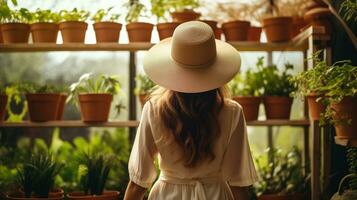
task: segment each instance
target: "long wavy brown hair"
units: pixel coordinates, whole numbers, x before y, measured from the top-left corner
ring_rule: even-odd
[[[158,100],[158,106],[160,118],[166,127],[173,135],[176,142],[181,148],[183,152],[183,159],[186,167],[195,167],[200,160],[207,160],[212,161],[215,157],[213,150],[215,141],[220,133],[220,126],[218,120],[218,114],[224,105],[225,99],[227,96],[226,88],[223,87],[200,93],[187,93],[177,92],[161,88],[156,90],[161,90]]]

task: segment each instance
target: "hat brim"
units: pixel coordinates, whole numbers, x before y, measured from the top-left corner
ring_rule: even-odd
[[[153,82],[165,88],[175,91],[187,93],[197,93],[211,90],[222,86],[229,82],[239,71],[241,64],[241,60],[239,52],[229,44],[219,40],[215,40],[216,42],[217,55],[214,62],[194,68],[190,68],[173,60],[171,56],[171,38],[167,38],[152,47],[147,53],[144,59],[144,71]]]

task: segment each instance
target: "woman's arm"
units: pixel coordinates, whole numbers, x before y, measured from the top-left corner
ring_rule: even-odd
[[[235,200],[249,200],[250,198],[249,191],[248,187],[244,187],[230,186],[230,188],[233,194]]]
[[[127,187],[125,194],[124,200],[142,200],[147,189],[140,186],[131,181],[130,181]]]

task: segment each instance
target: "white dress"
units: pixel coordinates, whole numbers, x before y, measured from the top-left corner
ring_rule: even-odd
[[[221,133],[217,139],[214,149],[215,159],[211,161],[204,161],[193,168],[186,168],[183,164],[180,148],[174,141],[173,137],[160,121],[159,116],[153,102],[149,102],[144,105],[140,123],[130,157],[129,164],[129,170],[130,180],[138,185],[145,188],[150,188],[155,181],[149,195],[149,200],[188,200],[192,199],[197,200],[229,200],[234,198],[228,186],[248,186],[253,184],[257,179],[257,177],[250,150],[247,137],[246,125],[241,106],[237,103],[228,99],[226,104],[222,109],[219,115],[219,121],[221,129]],[[161,172],[158,179],[155,164],[156,157],[158,157]]]

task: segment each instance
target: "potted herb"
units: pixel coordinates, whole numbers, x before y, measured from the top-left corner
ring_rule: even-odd
[[[34,43],[42,42],[51,43],[56,43],[59,29],[58,23],[60,19],[59,14],[51,11],[52,10],[45,10],[37,9],[33,14],[32,12],[33,17],[31,27],[32,38]]]
[[[144,22],[139,22],[139,17],[140,17],[142,13],[146,11],[145,5],[139,2],[140,1],[134,1],[136,2],[131,2],[127,4],[128,13],[127,14],[125,19],[127,23],[126,27],[127,33],[128,31],[129,42],[150,42],[151,40],[151,36],[153,28],[153,24],[148,23]]]
[[[31,83],[22,84],[18,87],[20,91],[25,94],[28,103],[28,107],[30,119],[32,121],[40,122],[58,120],[58,111],[59,105],[61,98],[61,96],[59,88],[53,86],[48,84],[42,85]]]
[[[6,94],[6,89],[1,83],[0,86],[0,122],[4,120],[6,112],[6,109],[8,98]]]
[[[0,3],[0,43],[3,43],[3,38],[1,28],[1,24],[4,23],[5,23],[5,19],[9,18],[9,17],[11,13],[11,11],[8,5],[7,0],[1,0]],[[12,0],[13,5],[17,6],[17,0]]]
[[[11,200],[32,199],[44,199],[57,200],[64,199],[63,190],[59,189],[54,189],[55,178],[59,173],[63,165],[57,161],[53,158],[52,154],[45,152],[40,151],[40,152],[34,154],[30,157],[29,161],[25,162],[18,170],[17,175],[17,180],[20,187],[20,192],[16,194],[11,194],[6,197]]]
[[[282,72],[278,69],[276,65],[273,65],[265,67],[263,65],[263,58],[259,58],[257,64],[258,69],[261,74],[263,80],[264,98],[263,100],[267,119],[289,119],[291,107],[293,100],[290,95],[295,89],[294,85],[290,81],[292,75],[287,72],[293,69],[293,65],[289,64],[285,64],[285,68]]]
[[[28,23],[31,21],[32,17],[31,13],[26,9],[24,8],[19,9],[21,10],[11,10],[7,6],[3,5],[1,5],[1,14],[3,14],[2,19],[2,21],[1,30],[4,43],[27,43],[29,38],[30,30],[30,26]]]
[[[116,44],[119,40],[120,33],[122,26],[122,24],[118,23],[118,22],[120,15],[118,14],[112,14],[110,13],[113,8],[114,7],[111,7],[106,10],[104,9],[100,9],[93,15],[92,19],[95,23],[94,22],[93,27],[95,31],[96,39],[97,43],[108,42],[116,42]]]
[[[199,1],[200,0],[177,0],[173,1],[168,1],[168,7],[170,11],[174,22],[185,22],[195,20],[196,20],[202,15],[199,13],[194,11],[194,9],[198,8],[200,6]]]
[[[303,175],[303,169],[301,156],[301,152],[295,147],[285,155],[280,149],[268,149],[267,156],[263,157],[261,156],[256,159],[258,173],[260,178],[260,180],[255,186],[258,196],[258,200],[301,200],[306,199],[305,193],[307,188],[307,181],[308,177]],[[264,160],[267,163],[263,163]]]
[[[226,22],[222,24],[222,30],[225,36],[226,41],[247,41],[248,37],[248,33],[250,26],[250,22],[241,20],[236,20],[232,21]]]
[[[73,83],[70,87],[70,94],[67,101],[74,100],[78,102],[80,107],[82,119],[85,122],[104,122],[108,120],[111,104],[114,95],[118,94],[121,90],[121,86],[119,81],[116,77],[112,76],[102,75],[98,77],[93,77],[93,74],[89,73],[81,76],[77,83]],[[120,112],[121,105],[119,104],[115,106]]]
[[[263,80],[260,73],[254,72],[249,69],[243,74],[238,74],[228,85],[230,89],[233,100],[237,101],[242,107],[244,112],[245,119],[248,121],[256,120],[258,119],[259,109],[260,104],[262,101],[261,93],[262,89],[262,84]]]
[[[106,191],[104,190],[107,179],[111,169],[113,165],[114,156],[110,156],[102,154],[84,153],[81,157],[80,161],[80,165],[79,167],[83,173],[81,174],[81,178],[80,183],[83,190],[82,192],[72,192],[67,195],[67,198],[70,200],[97,199],[104,200],[113,200],[118,199],[119,195],[119,191]]]
[[[61,30],[62,40],[63,38],[63,43],[70,43],[75,42],[80,43],[84,43],[86,32],[88,25],[85,21],[86,21],[90,14],[88,11],[81,10],[77,10],[75,7],[72,11],[62,10],[59,13],[62,21],[59,25],[59,29]]]
[[[149,96],[156,84],[149,79],[148,76],[139,74],[136,78],[136,84],[135,93],[138,97],[139,95],[139,99],[142,106],[145,104],[149,97]]]

